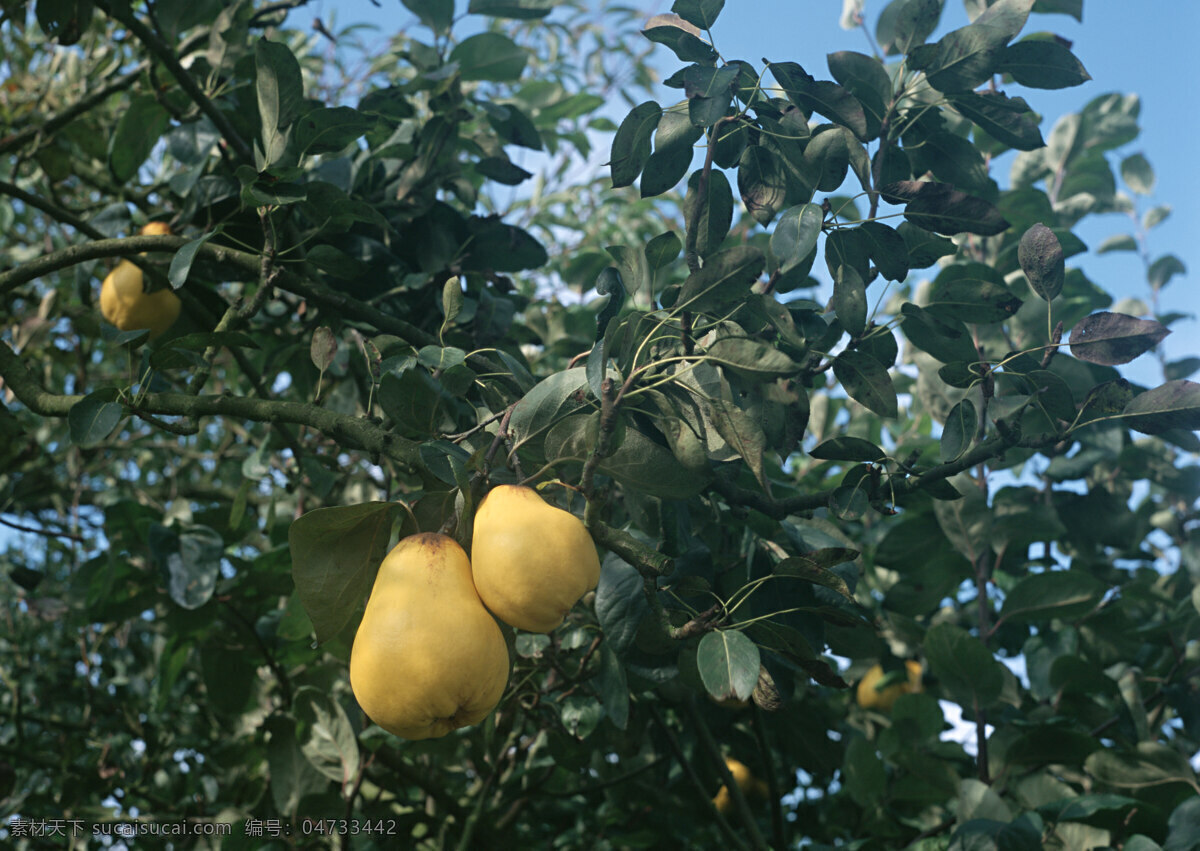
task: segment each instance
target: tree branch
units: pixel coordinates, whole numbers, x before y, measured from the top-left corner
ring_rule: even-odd
[[[115,93],[131,86],[150,66],[149,61],[143,61],[132,70],[99,89],[67,107],[60,112],[40,122],[35,122],[23,129],[0,140],[0,156],[18,148],[36,137],[51,134],[93,108]]]
[[[310,404],[220,395],[194,396],[177,393],[149,393],[136,405],[139,413],[188,417],[219,416],[274,424],[285,423],[309,426],[346,446],[389,458],[410,469],[420,465],[419,444],[391,433],[368,419],[333,412]],[[39,416],[66,417],[73,406],[85,397],[78,395],[56,394],[43,389],[29,370],[7,344],[0,343],[0,376],[21,403]]]
[[[125,26],[168,69],[189,97],[210,120],[233,149],[238,159],[250,164],[254,159],[252,150],[240,136],[227,117],[202,90],[186,69],[182,67],[173,49],[141,22],[131,10],[105,0],[96,3],[105,13]]]

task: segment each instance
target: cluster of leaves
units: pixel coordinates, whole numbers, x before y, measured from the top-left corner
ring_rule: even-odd
[[[167,821],[282,819],[296,845],[346,819],[387,829],[337,840],[365,847],[593,847],[792,847],[798,840],[860,847],[1185,848],[1196,844],[1197,778],[1187,759],[1200,748],[1200,548],[1195,544],[1200,386],[1187,380],[1200,358],[1164,364],[1164,384],[1136,387],[1115,368],[1155,349],[1179,315],[1135,316],[1066,260],[1088,250],[1072,229],[1090,214],[1135,208],[1121,189],[1148,195],[1154,174],[1142,155],[1112,156],[1138,136],[1136,96],[1104,94],[1045,130],[1030,104],[1002,88],[1067,88],[1090,79],[1068,48],[1046,32],[1019,38],[1033,12],[1081,12],[1070,0],[967,2],[971,24],[937,38],[941,0],[892,0],[874,27],[881,54],[831,53],[826,81],[794,62],[724,60],[713,37],[724,0],[678,0],[631,44],[626,12],[607,19],[555,0],[472,0],[462,23],[451,0],[403,0],[427,40],[401,32],[354,85],[332,83],[313,37],[278,28],[289,4],[40,0],[14,6],[2,32],[12,78],[0,107],[18,130],[2,139],[0,294],[16,323],[0,345],[0,508],[39,542],[40,553],[9,552],[0,731],[0,809],[27,817],[114,818],[113,807]],[[364,719],[346,683],[345,660],[374,571],[396,535],[452,528],[467,546],[472,510],[488,482],[525,481],[584,517],[605,558],[600,585],[553,635],[510,634],[514,669],[499,710],[479,727],[432,742],[401,743]],[[185,300],[185,322],[156,343],[102,326],[91,305],[93,282],[115,256],[131,256]],[[905,658],[923,662],[926,685],[884,714],[857,706],[845,686],[876,664],[902,680]],[[611,95],[648,87],[650,46],[667,47],[684,66],[664,81],[679,102],[636,101],[618,124],[601,114]],[[612,128],[609,182],[574,186],[572,167]],[[738,791],[723,758],[734,755],[766,783],[769,807]],[[977,731],[972,751],[946,739],[943,700],[958,705]],[[1184,268],[1169,254],[1145,264],[1152,301]],[[112,239],[148,217],[169,219],[179,235]],[[1137,234],[1108,240],[1102,251],[1132,249],[1163,214],[1151,209]],[[1016,151],[1006,189],[990,173],[995,158]],[[732,811],[711,802],[722,783],[732,792]],[[261,838],[238,835],[221,846],[260,847]],[[999,660],[1023,659],[1023,680]]]

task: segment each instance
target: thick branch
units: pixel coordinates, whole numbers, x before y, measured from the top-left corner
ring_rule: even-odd
[[[390,458],[409,468],[419,465],[418,444],[387,431],[372,421],[319,408],[310,404],[219,395],[195,396],[176,393],[151,393],[142,398],[137,405],[137,412],[155,415],[192,417],[217,416],[260,422],[306,425],[336,440],[343,445]],[[7,344],[0,344],[0,376],[22,404],[40,416],[65,417],[82,396],[51,393],[39,386],[34,376]]]

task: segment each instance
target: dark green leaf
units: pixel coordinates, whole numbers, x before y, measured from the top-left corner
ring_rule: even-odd
[[[885,368],[871,356],[855,350],[845,350],[834,359],[833,372],[850,397],[878,415],[886,417],[897,417],[897,396],[890,376]]]
[[[946,419],[939,445],[939,451],[942,462],[950,462],[958,459],[972,444],[979,424],[978,416],[974,404],[968,399],[964,399],[955,405]]]
[[[693,150],[690,144],[681,144],[655,150],[644,164],[639,187],[641,197],[645,198],[658,196],[672,190],[686,176],[693,157]]]
[[[651,140],[662,116],[662,108],[652,100],[637,105],[622,121],[613,139],[610,161],[613,188],[631,185],[640,174],[651,153]]]
[[[717,58],[717,53],[708,43],[702,40],[700,30],[676,14],[659,14],[650,18],[642,34],[650,40],[668,47],[682,62],[697,62],[711,65]]]
[[[700,29],[711,29],[724,5],[724,0],[675,0],[670,10]]]
[[[1001,666],[982,642],[957,626],[942,622],[930,628],[925,636],[924,647],[926,656],[946,695],[967,708],[977,702],[980,707],[988,706],[1000,696],[1004,681]]]
[[[673,309],[719,313],[745,300],[750,294],[750,288],[764,268],[765,258],[759,249],[749,246],[736,246],[710,256],[702,268],[688,277],[683,284]]]
[[[100,390],[90,394],[74,404],[68,412],[68,423],[72,443],[82,448],[90,448],[100,445],[108,438],[123,417],[123,406],[114,400],[114,394],[109,390]]]
[[[996,71],[1006,45],[1012,36],[1001,29],[977,23],[950,32],[936,43],[924,68],[930,86],[940,92],[949,93],[968,92],[986,82]]]
[[[1195,774],[1189,765],[1186,757],[1173,747],[1155,741],[1141,741],[1133,749],[1125,751],[1099,750],[1088,757],[1084,769],[1102,784],[1123,789],[1143,789],[1168,783],[1181,783],[1196,788]]]
[[[503,34],[494,32],[482,32],[468,37],[456,45],[450,54],[449,61],[458,63],[460,76],[465,80],[482,80],[496,82],[517,80],[521,75],[528,61],[528,52]]]
[[[172,259],[168,272],[168,279],[173,289],[177,289],[184,285],[190,272],[191,267],[200,248],[209,240],[221,232],[219,228],[205,234],[200,237],[189,242],[179,249]]]
[[[834,285],[831,304],[843,328],[853,336],[857,337],[862,334],[866,326],[867,311],[866,286],[858,271],[850,266],[840,265],[833,272]]]
[[[643,251],[649,268],[652,272],[670,264],[677,258],[682,248],[682,243],[678,236],[672,231],[667,231],[656,236],[646,243]]]
[[[696,251],[700,257],[707,259],[720,250],[732,224],[733,206],[732,189],[724,173],[714,169],[710,174],[702,197],[700,192],[701,170],[696,170],[689,179],[687,193],[684,203],[684,215],[689,232],[696,232]]]
[[[595,610],[604,638],[605,645],[610,645],[616,656],[623,656],[632,649],[643,619],[649,610],[641,575],[635,568],[613,555],[604,558],[599,581],[596,591]]]
[[[910,269],[920,269],[928,267],[942,257],[955,254],[957,249],[952,241],[923,229],[909,222],[901,222],[897,230],[904,240],[907,249]]]
[[[755,379],[793,376],[799,369],[798,365],[779,350],[764,341],[739,337],[725,337],[715,341],[707,350],[706,357],[739,374]]]
[[[468,12],[472,14],[479,14],[497,18],[506,18],[524,20],[542,18],[549,14],[563,0],[470,0]]]
[[[1148,195],[1152,193],[1156,180],[1152,166],[1142,153],[1136,153],[1122,159],[1120,166],[1122,179],[1129,188],[1134,192],[1141,195]]]
[[[300,114],[304,104],[303,83],[300,66],[294,55],[286,44],[261,38],[255,44],[256,81],[255,86],[260,119],[262,126],[264,152],[272,151],[271,136],[277,131],[286,129]]]
[[[630,692],[624,667],[610,643],[606,641],[600,647],[600,665],[597,677],[600,701],[607,715],[617,729],[622,730],[626,729],[629,717]]]
[[[534,175],[513,163],[507,157],[501,156],[481,158],[474,165],[475,169],[484,177],[505,185],[517,185]]]
[[[1022,236],[1018,250],[1018,261],[1032,289],[1045,301],[1052,301],[1061,292],[1065,279],[1064,250],[1052,230],[1039,222],[1027,230]]]
[[[911,303],[904,303],[901,310],[903,317],[901,329],[905,336],[916,346],[946,364],[958,362],[973,363],[978,362],[978,355],[965,325],[948,317],[939,317]]]
[[[169,595],[175,603],[186,609],[196,609],[208,602],[216,588],[224,547],[222,537],[210,527],[194,525],[165,527],[156,525],[151,528],[150,542],[152,558],[162,573]]]
[[[1079,359],[1103,365],[1114,365],[1127,363],[1144,353],[1156,347],[1171,331],[1155,320],[1145,320],[1123,314],[1102,311],[1087,316],[1072,328],[1070,335],[1070,345],[1072,354]]]
[[[1180,259],[1173,255],[1163,255],[1153,262],[1147,272],[1147,281],[1154,291],[1160,290],[1177,274],[1186,274],[1186,267]]]
[[[759,224],[767,226],[784,204],[786,195],[786,177],[778,157],[768,149],[758,145],[751,145],[746,148],[739,162],[737,176],[738,190],[746,209]]]
[[[1042,89],[1057,89],[1080,85],[1093,78],[1067,47],[1055,41],[1038,39],[1021,41],[1006,48],[1001,55],[997,71],[1010,74],[1019,84]]]
[[[880,191],[890,203],[906,203],[905,219],[923,229],[946,235],[969,233],[987,236],[1002,233],[1010,225],[994,205],[983,199],[969,195],[948,185],[921,181],[905,181],[882,187]]]
[[[889,280],[901,282],[907,278],[909,271],[909,252],[904,237],[894,229],[880,222],[870,221],[862,223],[857,229],[867,249],[871,260],[875,265],[880,275]]]
[[[957,110],[999,142],[1020,151],[1033,151],[1045,146],[1035,115],[1022,98],[1010,98],[999,92],[968,93],[953,94],[951,101]]]
[[[934,281],[930,291],[928,309],[940,316],[946,316],[969,323],[991,323],[1003,321],[1014,315],[1021,305],[1021,301],[1009,291],[1002,276],[992,267],[984,263],[968,262],[951,264],[943,268]]]
[[[882,461],[887,457],[887,453],[875,444],[865,439],[854,437],[840,436],[825,441],[817,446],[809,453],[812,458],[824,460],[851,461],[873,463]]]
[[[454,0],[401,0],[404,6],[410,11],[417,15],[421,22],[436,34],[443,34],[449,31],[453,22],[454,12]],[[468,11],[472,13],[487,14],[475,8],[480,4],[480,0],[473,0]],[[520,0],[516,2],[509,0],[512,5],[519,5]],[[489,0],[482,0],[482,5],[487,5]]]
[[[779,273],[785,274],[798,266],[814,251],[823,221],[823,213],[819,205],[810,203],[790,208],[783,213],[775,227],[770,238],[770,248],[778,263]]]
[[[905,54],[923,43],[935,30],[939,22],[944,0],[893,0],[881,11],[876,28],[877,42],[888,55]]]
[[[302,753],[320,773],[338,783],[340,788],[350,788],[358,774],[360,757],[355,731],[340,703],[330,694],[311,686],[305,686],[298,690],[293,697],[293,709],[297,722],[297,738]]]
[[[769,69],[790,100],[807,113],[815,112],[828,118],[831,122],[849,128],[860,141],[867,142],[871,137],[868,132],[866,116],[862,104],[848,90],[837,84],[829,81],[818,81],[806,72],[802,66],[794,62],[770,63]]]
[[[292,575],[298,595],[312,622],[317,642],[323,642],[339,633],[366,599],[377,570],[386,555],[392,524],[399,510],[398,506],[384,502],[372,502],[357,505],[315,509],[292,521],[287,537],[292,558]]]
[[[150,96],[139,96],[131,100],[118,121],[109,146],[109,168],[118,183],[128,183],[133,180],[138,170],[147,159],[162,135],[169,128],[170,116],[166,109]]]
[[[1173,380],[1136,396],[1126,405],[1123,415],[1133,430],[1148,434],[1160,434],[1175,429],[1192,431],[1200,430],[1200,384],[1186,380]]]
[[[1057,570],[1028,576],[1020,581],[1006,596],[1000,616],[1005,620],[1040,621],[1056,618],[1067,620],[1076,618],[1092,610],[1106,593],[1106,586],[1090,574],[1081,570]]]

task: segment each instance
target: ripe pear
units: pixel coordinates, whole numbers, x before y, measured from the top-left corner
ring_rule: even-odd
[[[504,635],[475,592],[468,557],[455,540],[442,534],[426,533],[406,537],[389,552],[380,567],[351,650],[350,683],[360,707],[378,726],[407,740],[440,737],[460,727],[481,722],[499,703],[509,676],[510,661]]]
[[[473,526],[472,566],[475,585],[484,604],[502,621],[516,628],[531,632],[548,633],[561,624],[566,613],[588,591],[596,587],[600,572],[599,558],[591,537],[581,520],[569,512],[547,504],[535,490],[523,486],[502,485],[490,490],[477,509]]]
[[[922,692],[922,668],[919,662],[907,659],[906,664],[907,681],[897,682],[880,689],[877,686],[884,677],[884,672],[881,664],[876,664],[869,669],[857,686],[856,697],[858,705],[865,709],[874,709],[885,713],[889,712],[896,701],[903,694]]]
[[[735,782],[745,795],[754,798],[766,797],[769,793],[769,788],[766,782],[754,776],[750,769],[744,764],[737,760],[726,756],[725,762],[728,769]],[[720,812],[725,813],[731,812],[734,808],[732,795],[726,786],[722,784],[712,802]]]
[[[173,291],[166,289],[148,293],[144,291],[143,271],[129,260],[122,260],[103,281],[99,300],[101,312],[105,319],[123,331],[149,329],[151,339],[160,336],[175,322],[179,315],[181,307],[180,299]],[[162,222],[150,222],[142,230],[143,235],[162,235],[171,233],[169,226]]]

